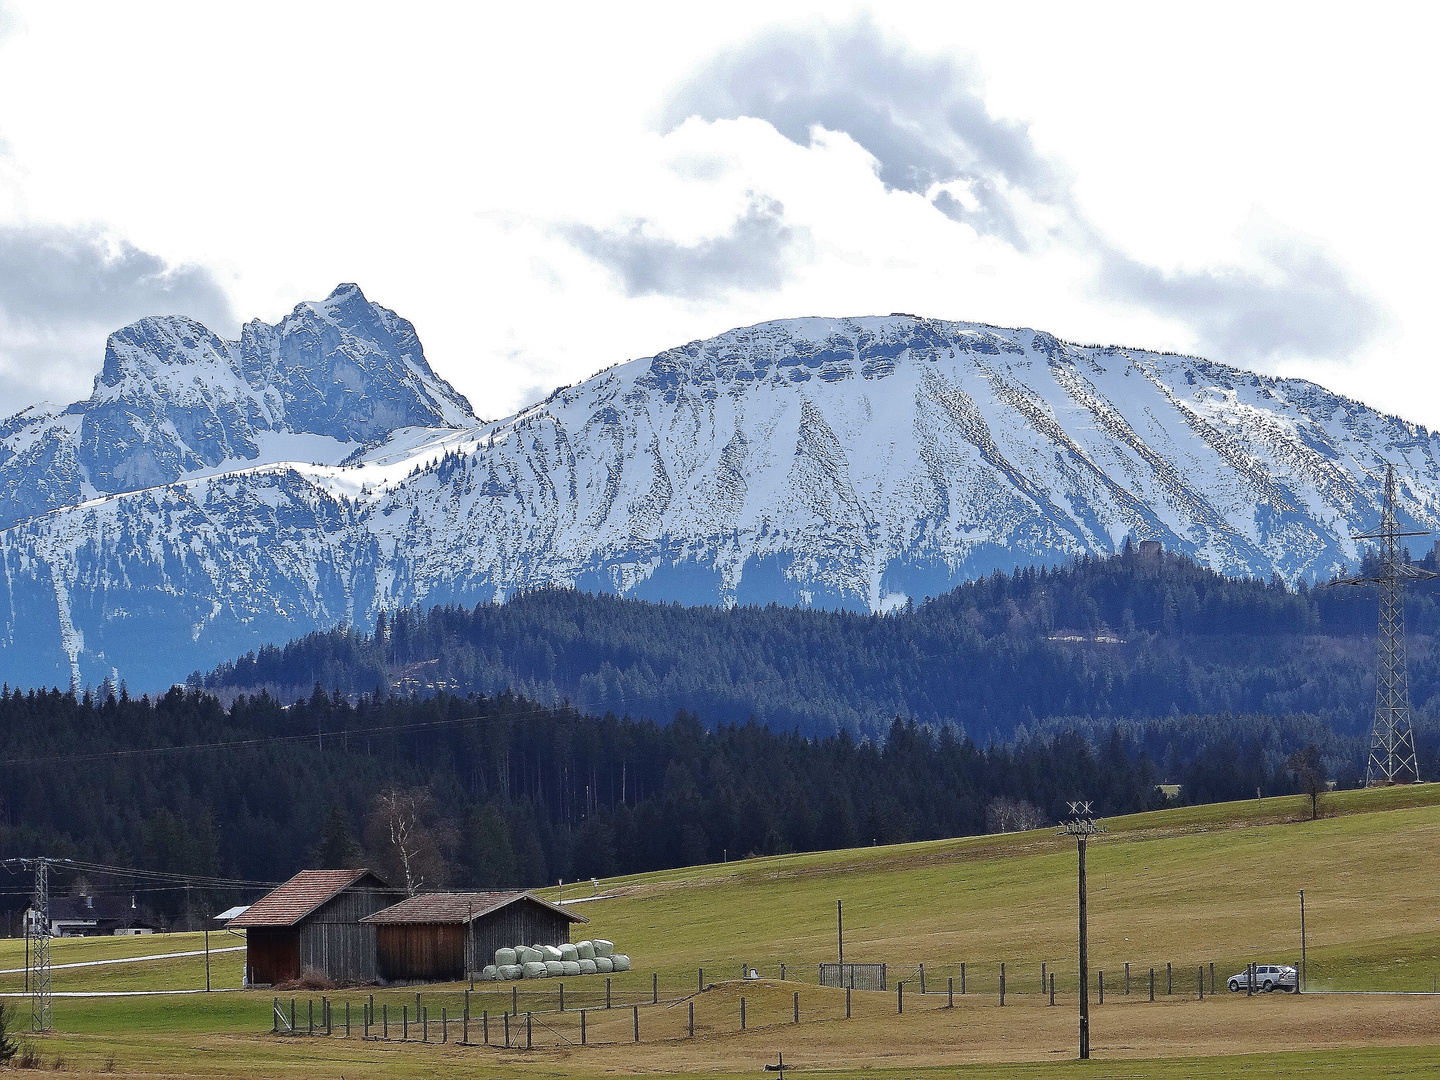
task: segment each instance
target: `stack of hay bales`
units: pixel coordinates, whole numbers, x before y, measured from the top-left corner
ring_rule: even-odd
[[[614,943],[603,939],[556,946],[541,945],[529,946],[521,945],[496,950],[494,963],[485,967],[480,977],[486,981],[500,981],[572,976],[629,971],[631,966],[628,955],[615,953]]]

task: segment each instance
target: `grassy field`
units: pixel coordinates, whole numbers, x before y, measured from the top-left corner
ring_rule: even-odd
[[[1440,976],[1440,919],[1428,884],[1440,855],[1440,785],[1332,795],[1328,817],[1312,822],[1301,799],[1283,799],[1166,811],[1109,821],[1110,833],[1090,846],[1091,965],[1106,973],[1106,1005],[1094,1008],[1091,1063],[1075,1063],[1075,844],[1049,831],[760,859],[602,881],[599,899],[575,907],[593,921],[575,936],[609,936],[634,957],[635,970],[612,979],[612,1010],[603,1010],[604,978],[567,980],[564,1015],[555,980],[480,990],[471,999],[473,1041],[484,1009],[498,1042],[501,1012],[535,1010],[534,1051],[504,1050],[439,1044],[439,1011],[460,1015],[464,987],[423,987],[433,1043],[397,1041],[403,1010],[415,1011],[415,991],[386,990],[373,998],[392,1015],[392,1042],[360,1039],[361,990],[335,992],[337,1024],[352,1003],[352,1038],[272,1037],[270,994],[251,992],[157,998],[56,999],[56,1034],[35,1040],[48,1064],[59,1055],[70,1071],[115,1069],[141,1075],[248,1076],[431,1076],[499,1064],[542,1077],[756,1071],[779,1055],[809,1074],[994,1076],[1161,1077],[1246,1075],[1416,1075],[1440,1067],[1440,997],[1428,994]],[[1248,999],[1223,993],[1197,1001],[1196,968],[1213,964],[1220,980],[1248,962],[1300,959],[1298,889],[1306,895],[1310,990],[1407,991],[1410,996],[1329,994]],[[204,984],[203,958],[56,970],[56,991],[193,989]],[[905,1012],[898,1016],[896,994],[854,994],[848,1021],[842,992],[817,987],[817,964],[835,957],[835,900],[844,900],[846,960],[889,964],[891,981],[906,981]],[[54,943],[55,964],[199,948],[199,934]],[[213,986],[237,986],[243,953],[212,956]],[[20,942],[0,942],[0,967],[21,966]],[[1057,975],[1057,1007],[1041,994],[1041,965]],[[738,983],[742,963],[760,968],[764,982]],[[640,1004],[641,1044],[634,1045],[632,1001]],[[588,1046],[578,1047],[580,1007],[586,1009]],[[1001,963],[1008,983],[1005,1008],[997,1003]],[[1157,969],[1157,1001],[1148,1002],[1149,969]],[[23,976],[2,975],[0,990],[13,991]],[[1175,995],[1165,995],[1165,964],[1174,972]],[[943,991],[953,977],[958,993],[952,1010]],[[303,1030],[307,995],[293,995]],[[747,1031],[739,1031],[740,997],[746,998]],[[1131,994],[1123,994],[1124,964],[1131,964]],[[234,943],[226,934],[211,934],[212,948]],[[931,994],[918,994],[922,962]],[[694,1005],[696,1038],[687,1037],[690,1006]],[[648,1004],[656,975],[661,1003]],[[798,991],[802,1023],[791,1022]],[[963,962],[968,995],[958,995]]]

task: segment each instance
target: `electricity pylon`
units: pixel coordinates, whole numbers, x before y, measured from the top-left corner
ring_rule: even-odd
[[[49,943],[51,928],[49,916],[49,892],[48,873],[50,860],[41,858],[28,861],[35,871],[35,885],[32,909],[36,922],[31,931],[33,937],[32,948],[31,1002],[32,1006],[31,1026],[33,1031],[40,1032],[51,1030],[53,1023],[51,985],[51,965]]]
[[[1376,698],[1366,781],[1367,787],[1412,783],[1419,779],[1410,719],[1404,609],[1404,584],[1434,578],[1438,575],[1405,562],[1401,556],[1400,537],[1429,535],[1425,532],[1401,532],[1395,517],[1396,485],[1393,466],[1387,463],[1384,507],[1378,532],[1354,536],[1355,540],[1379,540],[1378,563],[1373,573],[1338,580],[1337,585],[1376,585],[1379,596],[1378,648]]]

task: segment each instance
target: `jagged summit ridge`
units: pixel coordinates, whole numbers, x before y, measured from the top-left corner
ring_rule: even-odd
[[[0,527],[88,498],[166,484],[225,463],[257,463],[306,448],[312,457],[342,457],[403,427],[455,427],[476,422],[467,400],[430,369],[413,326],[393,312],[369,302],[356,284],[343,284],[319,303],[302,303],[275,326],[252,320],[235,341],[224,340],[200,323],[184,316],[146,317],[110,335],[91,397],[64,410],[63,417],[27,410],[0,424],[0,494],[9,495],[0,514]],[[308,444],[274,436],[315,436]]]
[[[1375,473],[1382,460],[1400,461],[1405,520],[1422,529],[1440,526],[1440,446],[1432,433],[1303,381],[1268,378],[1191,357],[1065,343],[1046,333],[893,315],[885,317],[786,320],[745,327],[614,367],[499,422],[401,430],[340,466],[295,461],[197,473],[161,487],[101,498],[1,532],[0,655],[51,683],[110,669],[160,682],[254,647],[341,622],[370,626],[378,612],[405,604],[501,601],[518,590],[558,584],[682,602],[814,604],[883,612],[993,569],[1114,552],[1128,540],[1155,539],[1227,574],[1322,578],[1358,557],[1351,535],[1374,525],[1382,494]],[[238,373],[265,371],[265,385],[283,387],[294,370],[342,370],[354,357],[322,342],[355,300],[336,296],[254,336],[288,338],[305,361],[260,346],[234,360]],[[352,337],[393,341],[389,355],[412,356],[403,320]],[[36,412],[34,424],[64,425],[75,417]]]

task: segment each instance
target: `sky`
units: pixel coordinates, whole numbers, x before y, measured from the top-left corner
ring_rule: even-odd
[[[244,5],[0,0],[0,416],[43,399],[62,404],[88,396],[110,332],[146,314],[187,314],[229,337],[248,319],[270,321],[350,280],[416,325],[430,361],[487,418],[498,418],[612,364],[767,319],[900,313],[1044,329],[1067,340],[1193,353],[1250,370],[1307,378],[1429,427],[1440,427],[1433,347],[1440,223],[1434,191],[1437,70],[1426,50],[1440,16],[1417,4],[1360,9],[1320,4],[911,4],[537,5],[250,2]]]

